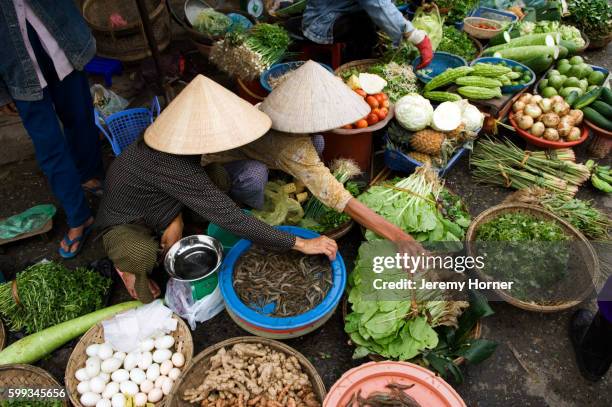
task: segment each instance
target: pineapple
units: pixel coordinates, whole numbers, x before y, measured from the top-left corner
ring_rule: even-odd
[[[456,139],[460,140],[463,132],[464,132],[465,128],[465,126],[462,122],[462,124],[454,130],[450,132],[446,133],[447,137],[452,139]]]
[[[408,156],[417,161],[425,165],[431,166],[432,164],[432,158],[430,155],[426,154],[416,151],[412,151],[408,153]]]
[[[411,147],[418,152],[435,156],[439,156],[442,150],[442,146],[446,138],[444,134],[440,132],[429,129],[425,129],[414,133],[410,140]]]

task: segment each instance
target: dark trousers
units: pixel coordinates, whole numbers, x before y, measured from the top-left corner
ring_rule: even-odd
[[[72,227],[80,226],[92,215],[81,184],[93,178],[102,178],[103,170],[98,133],[94,123],[93,105],[85,73],[76,70],[60,81],[51,60],[44,50],[36,33],[28,23],[28,34],[39,65],[47,83],[43,91],[43,99],[36,101],[14,101],[25,127],[34,145],[37,161],[48,180],[55,196],[60,202],[67,215],[68,225]]]
[[[333,33],[334,42],[341,42],[346,43],[343,60],[348,61],[371,58],[378,40],[377,33],[377,28],[365,11],[360,11],[340,16],[334,24]]]
[[[580,344],[579,349],[585,364],[591,372],[599,376],[605,375],[612,363],[612,323],[605,318],[600,312],[597,312],[585,334]]]

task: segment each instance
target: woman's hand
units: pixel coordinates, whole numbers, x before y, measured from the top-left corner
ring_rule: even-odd
[[[331,261],[335,260],[338,248],[337,244],[334,240],[324,236],[319,237],[310,239],[304,239],[297,236],[294,249],[302,253],[310,255],[317,254],[323,254],[327,256]]]
[[[182,238],[183,228],[184,224],[183,223],[182,216],[180,213],[165,230],[161,238],[161,248],[164,253],[168,250],[178,241]]]

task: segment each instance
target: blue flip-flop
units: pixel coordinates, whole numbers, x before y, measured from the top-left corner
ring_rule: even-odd
[[[68,237],[67,233],[64,237],[62,241],[67,245],[69,249],[76,243],[79,243],[77,249],[73,252],[64,250],[61,246],[58,251],[61,257],[65,259],[71,259],[75,257],[79,254],[83,247],[86,239],[92,231],[93,224],[84,228],[82,235],[79,236],[72,240]]]

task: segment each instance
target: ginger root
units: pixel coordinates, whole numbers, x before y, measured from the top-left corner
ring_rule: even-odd
[[[228,349],[222,348],[209,359],[209,367],[201,384],[196,388],[186,390],[183,395],[183,399],[193,404],[200,404],[200,407],[223,407],[227,406],[250,407],[320,407],[321,403],[314,391],[309,378],[303,371],[297,358],[275,350],[261,344],[237,344]]]

